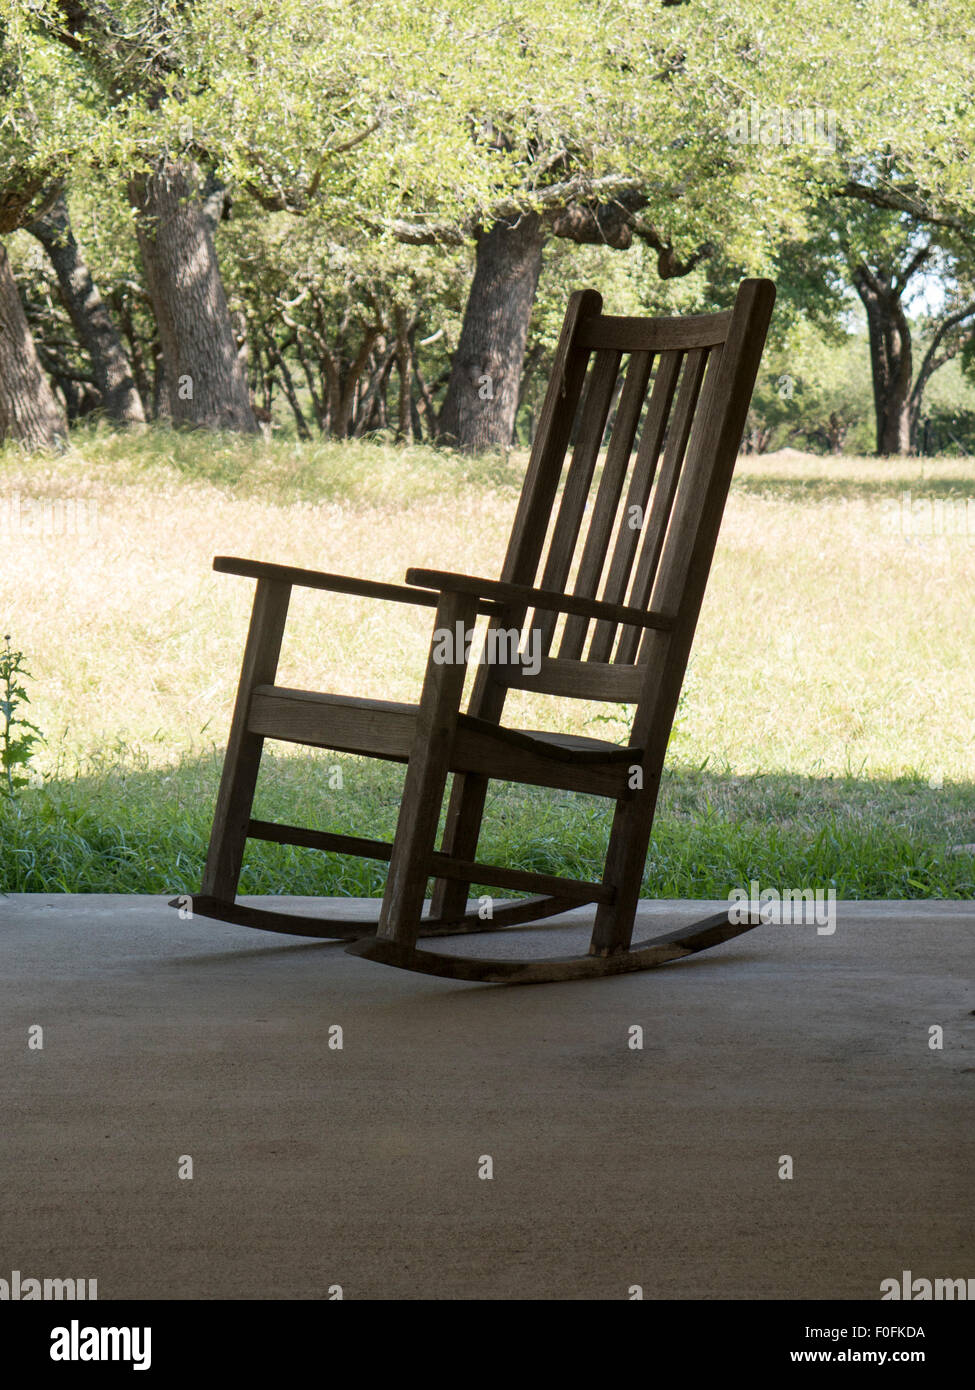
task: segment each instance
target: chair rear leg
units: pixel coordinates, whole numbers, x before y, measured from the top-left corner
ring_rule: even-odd
[[[456,774],[451,791],[442,845],[444,852],[466,861],[475,861],[485,808],[489,778],[474,774]],[[507,686],[496,675],[493,667],[482,665],[476,677],[468,710],[492,722],[500,722],[507,696]],[[459,880],[439,878],[434,882],[431,909],[432,917],[449,920],[466,912],[470,884]],[[517,626],[517,618],[512,614],[509,626]]]
[[[202,888],[203,895],[231,903],[236,895],[264,739],[247,731],[247,723],[252,692],[256,685],[274,683],[290,598],[291,585],[264,579],[258,580],[242,665],[235,706],[215,811]]]
[[[487,794],[488,778],[472,774],[457,774],[452,788],[442,846],[446,853],[463,860],[475,860]],[[435,918],[450,919],[463,915],[466,910],[470,885],[459,880],[439,878],[434,883],[430,916]]]

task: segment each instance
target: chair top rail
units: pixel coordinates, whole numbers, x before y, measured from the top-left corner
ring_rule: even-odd
[[[623,352],[662,352],[672,350],[688,351],[692,349],[718,346],[726,341],[733,311],[727,310],[718,313],[680,317],[632,317],[601,314],[582,318],[576,333],[575,346],[592,351],[613,349]]]

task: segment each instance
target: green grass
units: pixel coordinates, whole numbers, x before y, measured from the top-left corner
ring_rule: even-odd
[[[475,460],[379,442],[351,445],[211,438],[154,430],[140,437],[97,431],[78,434],[64,458],[34,461],[0,450],[0,634],[10,630],[33,672],[30,715],[49,737],[35,764],[44,781],[0,805],[0,892],[178,892],[198,890],[252,584],[210,571],[212,553],[235,553],[399,581],[409,563],[497,575],[524,468],[524,457]],[[975,860],[950,848],[975,841],[975,536],[906,537],[899,528],[900,496],[964,499],[975,496],[974,461],[821,459],[787,454],[740,462],[683,698],[645,876],[645,892],[656,896],[721,898],[740,885],[833,887],[841,898],[971,897]],[[428,612],[302,593],[296,597],[283,657],[282,683],[399,699],[415,699],[429,637]],[[385,839],[394,829],[402,769],[371,761],[277,748],[263,765],[256,815]],[[608,831],[609,807],[600,800],[494,783],[480,856],[516,867],[587,878],[597,871]],[[385,865],[251,842],[241,893],[381,894]],[[80,534],[45,535],[3,526],[3,501],[74,498],[94,504],[96,523]],[[508,717],[518,723],[621,737],[620,711],[577,701],[539,707],[515,692]],[[328,769],[341,766],[343,787],[329,787]]]
[[[975,858],[946,852],[969,828],[975,787],[969,784],[932,789],[920,778],[887,783],[853,778],[818,779],[795,775],[716,776],[677,764],[665,780],[643,888],[649,896],[719,898],[755,879],[763,885],[831,886],[841,898],[966,898],[975,895]],[[197,892],[221,762],[220,752],[185,757],[167,769],[152,768],[117,751],[118,762],[23,792],[15,805],[0,805],[0,880],[6,892]],[[272,753],[265,762],[255,813],[258,817],[386,839],[394,831],[402,770],[372,761],[336,755]],[[494,784],[480,852],[485,859],[523,869],[580,877],[597,876],[609,826],[609,806],[595,798]],[[385,864],[251,841],[239,890],[245,894],[274,894],[376,896],[383,892]],[[342,788],[333,787],[336,766],[342,769]]]

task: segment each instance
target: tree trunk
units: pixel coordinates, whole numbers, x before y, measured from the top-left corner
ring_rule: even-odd
[[[358,438],[367,432],[372,426],[373,419],[377,417],[383,390],[395,356],[395,344],[388,348],[384,338],[380,338],[376,346],[375,360],[377,364],[369,377],[359,400],[352,430],[353,437]]]
[[[118,287],[112,291],[112,304],[128,345],[128,353],[136,389],[139,396],[144,418],[148,418],[152,399],[152,389],[146,366],[143,347],[136,328],[132,304],[125,287]]]
[[[854,273],[854,283],[867,315],[872,378],[876,418],[877,453],[881,456],[906,455],[912,451],[917,412],[911,406],[911,388],[913,362],[910,326],[901,303],[901,291],[893,286],[890,278],[861,266]]]
[[[151,410],[151,418],[155,421],[161,420],[168,424],[172,423],[169,392],[166,380],[165,363],[161,344],[157,338],[152,346],[153,362],[153,380]]]
[[[59,196],[51,208],[41,217],[28,225],[27,230],[43,245],[57,276],[61,298],[90,361],[95,384],[101,396],[103,410],[108,417],[122,424],[145,424],[145,412],[121,338],[91,276],[72,231],[67,205],[63,196]]]
[[[394,311],[394,325],[396,341],[396,358],[399,382],[397,439],[402,442],[413,442],[412,398],[413,381],[412,372],[413,358],[409,336],[409,331],[414,325],[407,325],[405,313],[398,306]]]
[[[166,162],[151,174],[130,181],[129,197],[137,212],[136,227],[142,260],[161,340],[164,370],[173,424],[252,433],[257,429],[239,356],[216,255],[212,231],[199,196],[197,171],[191,164]]]
[[[307,387],[312,405],[312,409],[319,432],[324,434],[326,427],[326,421],[325,410],[320,397],[312,365],[304,348],[301,331],[295,330],[295,350],[305,378]]]
[[[0,440],[14,439],[29,449],[53,448],[67,437],[68,427],[65,415],[40,365],[6,251],[0,242]]]
[[[849,427],[847,423],[841,420],[837,412],[831,412],[827,429],[827,433],[832,454],[838,456],[842,454],[843,446]]]
[[[295,419],[297,435],[301,441],[310,441],[311,433],[297,397],[292,376],[285,360],[283,353],[267,327],[265,327],[265,340],[268,359],[273,369],[277,371],[285,396],[291,408]]]
[[[510,447],[513,436],[521,372],[530,318],[539,277],[547,229],[538,214],[524,214],[516,223],[498,222],[478,238],[475,271],[439,422],[439,439],[469,453]]]

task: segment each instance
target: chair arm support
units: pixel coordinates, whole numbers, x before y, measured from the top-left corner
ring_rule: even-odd
[[[407,583],[420,586],[424,589],[471,594],[505,606],[532,607],[577,615],[588,619],[603,620],[669,632],[674,626],[673,619],[658,612],[644,610],[633,606],[616,604],[529,586],[453,573],[411,568],[406,573]]]
[[[215,571],[284,583],[290,585],[364,597],[407,603],[435,608],[440,596],[438,591],[428,591],[397,584],[374,581],[235,557],[217,556],[212,563]],[[500,611],[495,603],[478,604],[478,612],[494,615]]]

